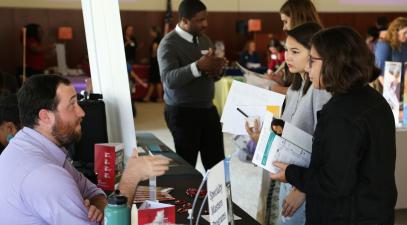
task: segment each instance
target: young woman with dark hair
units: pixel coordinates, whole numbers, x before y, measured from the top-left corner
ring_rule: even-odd
[[[394,223],[394,209],[397,197],[394,173],[396,152],[395,141],[395,122],[390,108],[384,97],[368,85],[375,71],[374,57],[359,34],[347,27],[335,27],[318,32],[312,39],[308,66],[307,70],[314,88],[328,90],[333,96],[318,114],[318,121],[315,129],[310,166],[306,168],[277,162],[273,164],[281,169],[279,173],[270,175],[273,179],[289,183],[306,194],[306,224],[320,225],[325,224],[333,225],[370,224],[389,225]]]
[[[285,58],[288,69],[293,76],[293,81],[287,92],[286,101],[286,105],[282,117],[286,121],[312,135],[316,124],[317,118],[316,114],[331,97],[329,93],[312,88],[310,79],[306,70],[310,47],[309,43],[313,35],[317,32],[322,29],[321,26],[315,23],[306,23],[289,30],[287,33]],[[281,184],[278,197],[279,201],[279,208],[278,213],[279,217],[277,225],[303,225],[305,222],[305,197],[304,193],[289,184]]]

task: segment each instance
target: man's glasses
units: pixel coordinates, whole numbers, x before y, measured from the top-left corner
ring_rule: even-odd
[[[308,57],[308,66],[310,70],[312,67],[313,62],[316,60],[324,60],[322,58],[312,57],[310,54]]]

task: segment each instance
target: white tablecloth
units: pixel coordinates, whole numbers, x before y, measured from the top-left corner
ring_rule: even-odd
[[[396,172],[395,170],[396,183],[398,191],[398,197],[397,201],[396,208],[399,209],[407,208],[407,128],[399,128],[401,129],[397,129],[396,136],[397,155],[396,158]]]

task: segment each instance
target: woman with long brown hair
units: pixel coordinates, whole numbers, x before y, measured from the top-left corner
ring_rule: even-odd
[[[403,72],[404,63],[407,62],[407,17],[399,17],[392,21],[387,30],[384,40],[379,40],[376,45],[375,49],[376,65],[378,67],[382,70],[381,76],[378,78],[382,86],[383,85],[384,77],[383,79],[385,62],[387,61],[400,62],[402,63],[402,70]],[[404,79],[404,74],[402,74],[402,82]],[[400,84],[403,85],[403,82]]]

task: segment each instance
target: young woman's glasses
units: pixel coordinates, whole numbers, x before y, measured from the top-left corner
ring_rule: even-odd
[[[324,60],[322,58],[312,57],[310,54],[308,57],[308,66],[311,70],[313,62],[316,60]]]

